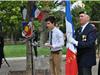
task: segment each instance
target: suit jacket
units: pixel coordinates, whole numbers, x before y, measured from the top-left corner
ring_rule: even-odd
[[[76,40],[78,41],[77,52],[77,58],[78,66],[81,67],[90,67],[96,64],[96,51],[95,47],[96,33],[96,29],[93,25],[89,23],[85,28],[83,31],[84,32],[79,32],[79,28],[76,32]]]

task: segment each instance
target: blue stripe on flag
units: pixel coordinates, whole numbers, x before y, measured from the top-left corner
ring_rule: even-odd
[[[67,21],[71,23],[72,27],[72,33],[74,37],[74,27],[72,22],[72,18],[70,8],[70,0],[67,0],[66,3],[66,15]]]
[[[24,21],[22,21],[22,26],[25,27],[28,23]]]
[[[33,6],[32,11],[32,17],[35,17],[35,12],[37,8],[36,6]]]

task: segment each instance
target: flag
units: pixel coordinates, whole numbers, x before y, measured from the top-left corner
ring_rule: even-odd
[[[65,67],[66,75],[77,75],[78,74],[78,70],[76,56],[77,52],[76,49],[73,44],[67,41],[66,45],[67,43],[66,48],[67,46],[66,58],[66,63]],[[74,29],[73,25],[72,20],[70,9],[70,1],[68,0],[66,2],[66,30],[67,40],[69,37],[73,37],[74,35]]]
[[[23,28],[24,28],[22,32],[22,36],[27,38],[32,36],[33,28],[31,20],[28,24],[24,22],[23,24]]]
[[[43,19],[44,15],[45,14],[41,11],[35,6],[33,6],[32,13],[32,17],[36,18],[40,21]]]
[[[24,20],[26,19],[27,11],[27,9],[25,7],[22,11],[22,16]]]
[[[28,23],[24,21],[22,21],[22,26],[25,27]]]

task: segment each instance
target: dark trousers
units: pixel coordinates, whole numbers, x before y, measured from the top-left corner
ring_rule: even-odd
[[[35,55],[37,57],[38,56],[37,47],[38,46],[33,46]]]
[[[2,58],[0,58],[0,67],[1,69],[2,62]]]
[[[82,67],[78,69],[78,75],[92,75],[91,68],[92,67],[86,68],[82,68]]]
[[[4,57],[3,47],[0,47],[0,67],[1,69],[2,61],[2,60]]]
[[[99,60],[98,71],[98,75],[100,75],[100,58]]]

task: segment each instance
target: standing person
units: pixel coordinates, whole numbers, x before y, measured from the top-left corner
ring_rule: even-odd
[[[2,64],[2,59],[4,58],[4,54],[3,50],[4,46],[4,39],[1,33],[0,34],[0,69]]]
[[[50,47],[51,53],[50,64],[51,70],[51,74],[54,75],[61,75],[61,53],[62,47],[64,44],[64,37],[62,36],[64,36],[62,32],[54,25],[56,25],[55,21],[56,23],[56,20],[54,16],[50,16],[47,18],[46,18],[45,22],[46,20],[46,25],[49,30],[49,43],[45,43],[45,46]]]
[[[92,75],[92,74],[91,70],[93,65],[96,65],[96,51],[95,46],[96,34],[96,30],[95,26],[92,25],[94,24],[89,23],[90,19],[89,15],[88,15],[84,12],[80,12],[79,16],[79,20],[81,25],[81,27],[77,29],[76,34],[76,40],[75,40],[71,37],[67,40],[69,41],[74,44],[75,44],[75,45],[77,48],[77,56],[78,70],[78,75]]]
[[[99,51],[100,39],[100,31],[98,31],[97,34],[97,43],[98,45],[97,46]],[[99,60],[98,67],[98,75],[100,75],[100,53],[99,55],[100,52],[98,51]]]
[[[98,75],[100,75],[100,60],[99,58],[99,62],[98,66],[99,64],[98,69]]]

